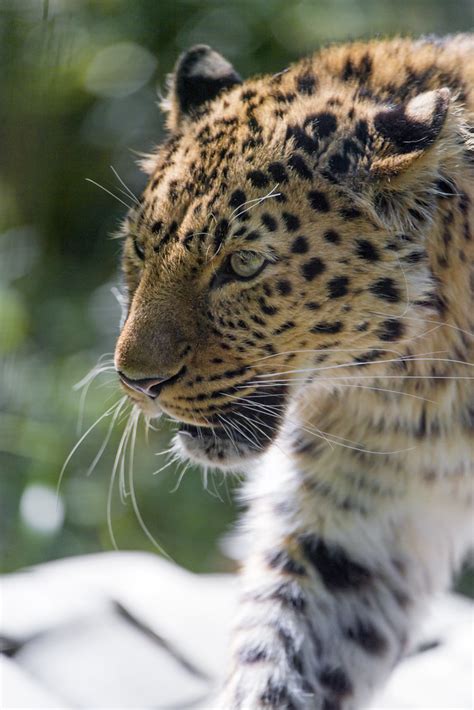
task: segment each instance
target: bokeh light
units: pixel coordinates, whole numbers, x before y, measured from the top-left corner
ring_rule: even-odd
[[[100,418],[121,397],[114,378],[107,369],[97,375],[86,394],[73,388],[103,355],[110,359],[120,319],[120,307],[110,289],[119,284],[120,241],[111,239],[125,213],[123,187],[110,165],[135,195],[142,191],[146,178],[135,164],[142,153],[149,153],[164,136],[164,120],[158,107],[159,93],[166,91],[166,79],[181,51],[193,43],[206,42],[226,54],[244,77],[265,71],[276,72],[323,43],[361,36],[457,32],[472,26],[472,0],[401,0],[393,4],[367,0],[235,0],[132,0],[3,0],[0,9],[0,242],[0,570],[7,571],[49,559],[111,548],[107,503],[115,457],[129,410],[119,417],[94,472],[85,476],[108,434],[110,416]],[[199,470],[190,468],[174,493],[183,466],[170,466],[153,477],[152,472],[165,465],[172,427],[163,420],[146,437],[143,422],[139,425],[135,458],[135,492],[142,517],[155,538],[179,564],[201,571],[229,569],[231,564],[216,543],[231,527],[238,513],[232,498],[233,480],[211,475],[206,491]],[[141,528],[127,498],[123,504],[115,481],[110,508],[110,520],[119,548],[150,550],[154,549]],[[55,491],[64,461],[83,434],[97,422],[71,458],[61,480],[60,503],[56,506]],[[116,194],[119,201],[85,179],[89,178]]]

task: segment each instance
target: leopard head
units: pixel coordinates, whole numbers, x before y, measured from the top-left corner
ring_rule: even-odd
[[[341,82],[316,78],[309,60],[279,74],[243,82],[226,59],[204,45],[186,52],[177,62],[166,103],[169,137],[146,163],[149,180],[139,204],[129,212],[124,224],[123,269],[128,297],[128,311],[115,351],[115,365],[123,387],[133,401],[151,417],[163,412],[180,423],[176,444],[185,455],[204,464],[232,467],[257,458],[277,436],[291,404],[311,385],[392,353],[403,354],[405,340],[421,332],[422,314],[437,308],[434,280],[429,266],[424,239],[433,217],[436,189],[450,102],[448,89],[427,92],[398,104],[358,95]]]

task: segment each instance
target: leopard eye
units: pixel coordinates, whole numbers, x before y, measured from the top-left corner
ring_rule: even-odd
[[[145,257],[144,247],[140,244],[137,237],[133,237],[133,242],[134,250],[136,255],[140,260],[144,261]]]
[[[254,277],[260,273],[267,264],[266,258],[262,255],[251,251],[239,251],[231,255],[229,261],[229,266],[234,275],[241,279],[249,279]]]

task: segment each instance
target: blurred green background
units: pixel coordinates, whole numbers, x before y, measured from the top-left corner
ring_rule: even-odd
[[[113,463],[126,420],[118,420],[99,465],[90,476],[87,472],[108,432],[110,417],[103,418],[70,459],[56,499],[56,487],[63,462],[81,435],[120,397],[113,374],[100,374],[89,389],[79,430],[80,392],[72,388],[104,354],[112,354],[121,310],[112,290],[118,282],[119,242],[110,239],[126,208],[85,178],[99,182],[126,200],[111,165],[135,194],[140,192],[145,180],[136,165],[137,153],[150,151],[163,135],[163,119],[157,106],[158,94],[180,51],[197,42],[209,43],[229,57],[243,76],[282,69],[287,63],[329,41],[378,35],[444,33],[467,30],[472,26],[473,0],[400,0],[396,3],[373,0],[240,0],[10,0],[0,0],[0,521],[0,570],[4,572],[53,558],[112,548],[107,522],[107,500]],[[151,533],[176,562],[200,571],[229,569],[231,564],[218,543],[237,515],[232,493],[237,483],[216,473],[204,488],[199,471],[189,468],[181,480],[182,468],[170,466],[153,476],[165,464],[170,432],[165,423],[145,441],[142,424],[138,431],[134,467],[137,504]],[[112,527],[119,549],[153,550],[152,543],[140,527],[129,495],[123,502],[115,484],[111,508]]]

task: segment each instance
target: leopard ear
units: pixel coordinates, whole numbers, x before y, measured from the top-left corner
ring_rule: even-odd
[[[206,45],[196,45],[185,52],[179,57],[173,73],[170,78],[170,90],[164,108],[169,110],[168,126],[173,132],[179,128],[183,120],[195,118],[203,104],[213,99],[219,94],[237,85],[242,83],[242,79],[226,59]]]
[[[371,163],[371,175],[382,178],[395,176],[408,168],[432,146],[437,142],[446,120],[450,103],[451,94],[448,88],[441,89],[425,92],[414,97],[407,102],[377,112],[373,119],[376,138],[375,155]]]

